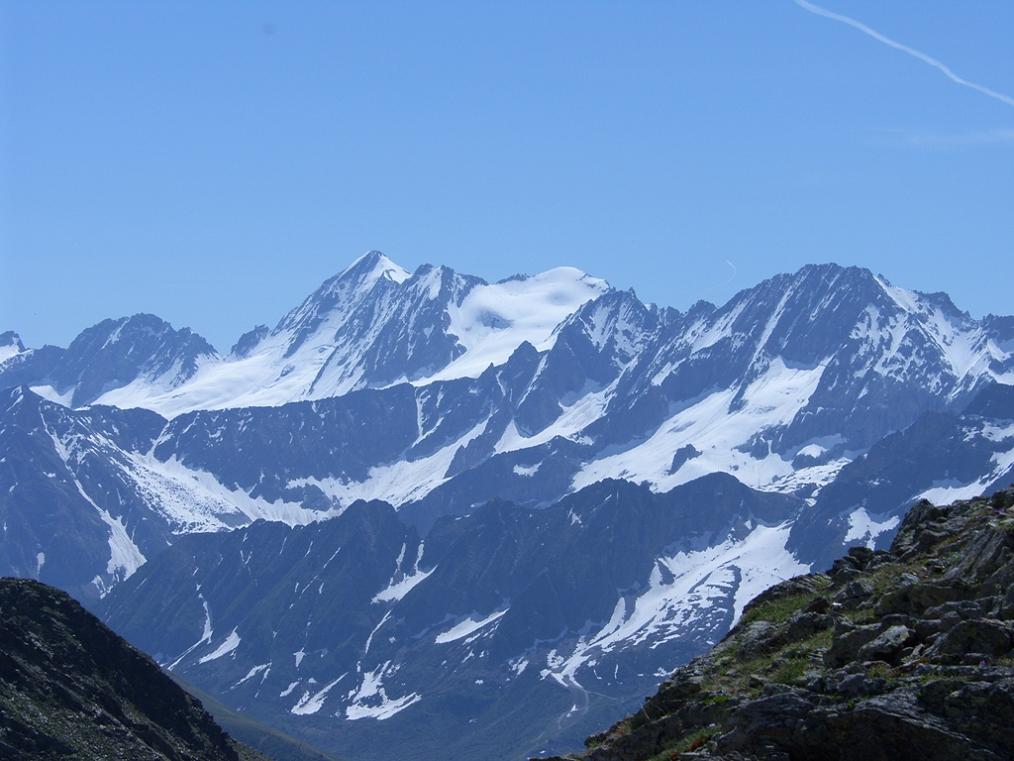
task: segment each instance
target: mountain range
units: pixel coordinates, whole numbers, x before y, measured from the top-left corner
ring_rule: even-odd
[[[941,501],[976,496],[1012,479],[1014,456],[1014,318],[965,314],[946,295],[912,292],[864,269],[825,264],[773,277],[717,306],[702,301],[684,311],[642,303],[635,295],[568,267],[493,283],[428,264],[411,273],[372,251],[326,282],[274,325],[250,330],[224,355],[192,331],[146,315],[107,320],[83,331],[68,347],[27,348],[15,333],[0,334],[0,573],[38,578],[71,592],[164,666],[228,705],[346,758],[439,758],[453,736],[456,754],[476,759],[565,751],[594,729],[622,716],[667,673],[722,639],[751,597],[783,578],[824,567],[850,546],[886,547],[909,507],[922,496]]]

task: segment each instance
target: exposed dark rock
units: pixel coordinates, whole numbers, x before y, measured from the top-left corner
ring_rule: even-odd
[[[690,460],[700,456],[702,453],[692,444],[688,444],[676,450],[671,463],[669,473],[676,473],[684,464]]]
[[[878,660],[893,664],[897,662],[903,649],[913,640],[914,632],[910,629],[901,625],[892,625],[878,635],[871,641],[859,648],[857,655],[862,661],[873,661]]]
[[[64,593],[30,580],[0,578],[0,756],[7,761],[58,759],[119,759],[135,761],[236,761],[265,758],[234,743],[196,700],[165,675],[154,662],[120,638]]]
[[[834,596],[833,601],[838,604],[848,609],[853,609],[859,606],[860,604],[869,599],[873,592],[872,587],[867,580],[859,579],[855,579],[844,584],[842,588],[838,590]],[[860,571],[852,569],[851,575],[858,575]]]
[[[825,664],[829,666],[843,666],[857,658],[861,648],[876,639],[880,631],[879,625],[869,625],[852,628],[836,627],[834,638],[830,648],[825,654],[824,659]]]
[[[792,615],[787,624],[786,635],[789,641],[798,641],[809,637],[832,626],[833,618],[827,614],[812,612],[807,610],[798,612]]]
[[[1012,627],[1010,622],[986,619],[977,619],[957,622],[949,631],[942,634],[926,652],[933,654],[961,655],[968,653],[982,654],[988,656],[1000,656],[1011,650],[1011,641]]]
[[[746,658],[755,657],[774,649],[778,639],[778,627],[767,621],[756,621],[743,627],[741,634],[741,651]]]

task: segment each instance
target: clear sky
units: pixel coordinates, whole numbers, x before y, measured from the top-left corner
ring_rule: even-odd
[[[1014,119],[1014,88],[1014,4],[1008,0],[826,0],[820,4],[914,50],[905,52],[861,29],[806,9],[792,0],[551,2],[72,2],[0,1],[0,329],[17,329],[30,345],[68,342],[80,329],[105,317],[148,311],[201,332],[222,350],[256,322],[271,324],[321,282],[367,249],[378,248],[407,268],[437,262],[490,279],[568,263],[636,291],[644,299],[684,308],[701,297],[717,302],[773,273],[825,261],[864,265],[910,288],[947,291],[971,313],[1014,313]]]

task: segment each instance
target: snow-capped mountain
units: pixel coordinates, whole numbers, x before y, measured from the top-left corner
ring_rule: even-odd
[[[428,264],[411,273],[372,251],[326,282],[272,328],[259,325],[222,356],[197,335],[145,315],[101,322],[67,347],[26,348],[12,332],[0,335],[0,572],[42,578],[102,608],[117,627],[219,699],[317,741],[335,722],[358,757],[381,757],[405,731],[419,738],[418,759],[441,757],[425,737],[460,736],[462,755],[480,758],[485,737],[499,737],[521,752],[608,722],[658,677],[722,634],[750,595],[774,576],[826,563],[848,545],[885,543],[913,501],[971,496],[1011,477],[1013,443],[1014,317],[971,318],[942,294],[913,293],[861,268],[814,264],[743,290],[722,307],[700,302],[686,311],[657,307],[569,267],[492,283]]]
[[[175,388],[193,376],[202,364],[217,357],[214,347],[187,328],[177,330],[155,315],[138,314],[130,317],[105,320],[83,331],[66,349],[50,346],[26,350],[14,333],[3,334],[12,337],[6,350],[0,348],[0,388],[23,384],[35,387],[39,393],[69,406],[78,407],[93,403],[112,390],[140,386],[154,391]]]
[[[412,275],[374,250],[328,281],[281,319],[272,331],[261,325],[240,338],[229,355],[203,363],[199,371],[166,388],[142,379],[104,393],[96,402],[126,407],[143,406],[172,417],[188,410],[277,405],[293,401],[338,396],[356,389],[477,376],[490,365],[502,364],[524,340],[544,348],[551,343],[555,326],[582,304],[608,290],[606,283],[572,268],[559,268],[531,277],[515,277],[495,284],[442,267],[423,265]]]
[[[388,501],[423,531],[441,515],[464,515],[485,501],[501,497],[526,506],[544,505],[604,478],[628,479],[664,491],[709,473],[727,472],[751,487],[813,498],[876,442],[931,412],[959,413],[981,388],[1014,379],[1014,319],[991,317],[976,322],[943,296],[908,292],[863,269],[811,265],[743,291],[721,308],[702,302],[685,312],[642,304],[632,292],[616,290],[575,270],[560,269],[490,285],[444,268],[424,266],[412,275],[373,251],[327,282],[276,325],[247,333],[224,358],[193,333],[145,316],[99,323],[66,348],[25,349],[12,333],[5,339],[10,356],[0,364],[0,384],[28,384],[0,419],[10,441],[33,440],[38,460],[56,462],[69,472],[100,460],[116,490],[81,482],[86,502],[75,487],[48,498],[48,509],[75,510],[89,503],[130,525],[130,504],[145,515],[138,553],[147,558],[150,534],[161,544],[179,534],[235,527],[260,517],[294,523],[336,515],[357,499]],[[105,402],[150,403],[156,410],[208,406],[165,419],[150,413],[131,447],[94,430],[95,420],[123,432],[126,416],[100,406],[76,412],[39,401],[35,392],[67,403],[95,398]],[[103,590],[119,576],[89,568],[59,582],[67,588]],[[15,473],[0,506],[15,512],[38,500]],[[51,537],[40,531],[34,543],[17,540],[21,560],[10,570],[27,574]],[[91,566],[106,567],[110,543],[96,542]],[[8,443],[0,457],[25,458]],[[271,406],[236,406],[256,399]]]
[[[423,538],[383,503],[358,503],[334,520],[294,528],[260,522],[238,531],[187,537],[149,563],[103,601],[100,611],[111,625],[187,681],[227,698],[234,707],[354,758],[503,758],[575,743],[598,718],[635,704],[663,673],[720,639],[748,600],[764,588],[805,569],[784,548],[790,521],[801,507],[797,499],[752,491],[728,476],[713,475],[661,495],[626,482],[603,482],[538,511],[496,501],[459,520],[443,519]]]

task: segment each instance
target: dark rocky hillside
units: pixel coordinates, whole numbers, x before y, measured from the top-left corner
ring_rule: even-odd
[[[31,580],[0,578],[0,756],[7,761],[60,759],[146,761],[266,761],[264,756],[238,745],[221,729],[197,701],[164,675],[155,663],[121,639],[64,593]]]
[[[854,548],[825,574],[812,574],[785,581],[759,596],[746,609],[742,620],[717,647],[674,673],[640,711],[587,741],[588,750],[574,757],[592,761],[723,759],[727,761],[942,760],[992,761],[1014,756],[1014,495],[1014,489],[942,508],[922,501],[906,517],[889,551]]]

